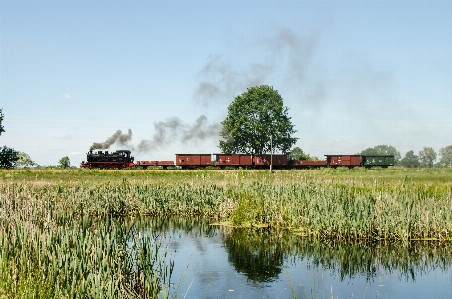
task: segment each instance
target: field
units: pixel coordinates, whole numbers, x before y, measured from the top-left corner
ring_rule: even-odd
[[[419,239],[446,241],[452,240],[452,169],[410,170],[395,169],[330,169],[294,171],[253,171],[241,170],[219,171],[197,170],[190,171],[136,170],[107,171],[91,170],[0,170],[0,296],[18,293],[17,297],[53,298],[57,297],[124,298],[139,296],[169,298],[172,266],[157,236],[139,234],[136,224],[147,216],[189,215],[204,215],[210,217],[213,223],[235,226],[266,227],[273,229],[287,229],[301,237],[352,242],[371,242],[379,240],[404,243]]]

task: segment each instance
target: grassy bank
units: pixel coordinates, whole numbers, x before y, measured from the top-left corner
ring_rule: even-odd
[[[452,170],[414,170],[392,169],[370,170],[324,169],[307,171],[280,171],[276,172],[235,170],[231,171],[144,171],[140,170],[120,171],[91,171],[87,170],[51,171],[3,171],[0,186],[1,198],[13,198],[18,202],[46,202],[53,209],[79,217],[89,216],[195,215],[206,215],[217,221],[228,221],[236,225],[259,225],[288,228],[306,235],[323,238],[407,240],[414,239],[450,239],[452,235]]]
[[[126,224],[129,217],[180,215],[206,215],[214,222],[225,222],[239,226],[262,226],[287,228],[301,236],[322,239],[371,241],[380,240],[409,242],[418,239],[452,240],[452,170],[430,170],[412,171],[399,169],[367,170],[324,169],[308,171],[219,171],[90,171],[84,170],[0,171],[0,288],[19,297],[53,298],[58,297],[87,297],[91,298],[148,296],[168,297],[172,265],[162,256],[158,239],[137,234],[133,226]]]

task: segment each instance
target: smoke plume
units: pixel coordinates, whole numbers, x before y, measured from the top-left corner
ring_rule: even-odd
[[[136,148],[130,145],[127,146],[132,150],[137,150],[140,152],[148,152],[162,147],[176,141],[186,142],[194,140],[202,141],[211,138],[220,138],[221,124],[217,123],[209,124],[206,116],[200,115],[192,125],[183,123],[179,118],[173,117],[166,121],[162,121],[154,123],[155,133],[152,138],[152,139],[140,141]],[[100,149],[107,149],[112,145],[116,143],[122,145],[127,145],[132,137],[132,132],[130,128],[127,134],[122,134],[121,130],[116,131],[114,135],[110,137],[103,143],[93,143],[89,150]]]
[[[151,151],[178,140],[184,142],[192,140],[197,140],[202,141],[211,138],[217,138],[220,136],[221,126],[219,123],[211,124],[207,124],[207,116],[201,115],[195,122],[193,125],[185,124],[178,118],[174,117],[164,122],[158,122],[153,124],[156,132],[151,140],[143,140],[138,144],[137,149],[140,152],[146,152]]]
[[[306,72],[313,55],[316,42],[316,37],[314,34],[309,37],[305,38],[298,35],[289,29],[285,28],[280,28],[272,35],[243,45],[239,50],[243,53],[265,53],[264,57],[253,57],[250,59],[259,59],[256,61],[251,61],[249,65],[239,69],[233,67],[239,63],[229,61],[221,55],[211,56],[206,64],[199,73],[199,77],[207,79],[200,81],[194,95],[197,100],[206,106],[215,98],[224,98],[230,100],[234,97],[246,91],[247,88],[264,84],[268,77],[275,75],[279,77],[283,74],[284,84],[291,84],[297,88],[305,79]]]
[[[128,133],[123,135],[121,130],[117,130],[112,136],[108,138],[105,142],[99,143],[94,142],[90,148],[90,150],[99,149],[108,149],[112,144],[117,143],[121,145],[125,145],[129,141],[130,141],[132,137],[132,133],[131,129],[128,129]]]

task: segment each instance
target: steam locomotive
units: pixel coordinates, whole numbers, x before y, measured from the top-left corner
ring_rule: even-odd
[[[127,150],[120,150],[110,153],[107,151],[104,152],[100,151],[94,152],[90,150],[87,154],[87,162],[83,161],[80,165],[81,168],[112,168],[117,169],[130,168],[134,166],[134,157],[131,156],[131,151]]]
[[[330,167],[334,168],[339,167],[365,167],[369,168],[377,166],[382,167],[394,166],[394,155],[325,155],[325,160],[310,161],[306,160],[295,160],[284,154],[223,154],[225,153],[213,154],[216,158],[212,161],[212,154],[175,154],[175,161],[142,160],[134,162],[134,158],[129,150],[119,150],[111,153],[99,151],[95,152],[91,151],[87,153],[87,161],[82,161],[80,168],[110,168],[119,169],[137,167],[145,169],[149,167],[157,167],[165,169],[169,167],[175,167],[184,169],[193,168],[204,168],[210,166],[215,166],[221,169],[230,168],[241,168],[263,169],[271,167],[275,169],[292,169],[313,168]]]

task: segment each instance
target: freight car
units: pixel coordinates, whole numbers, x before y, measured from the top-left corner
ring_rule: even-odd
[[[214,154],[216,157],[215,161],[215,165],[223,169],[226,167],[245,167],[264,168],[269,168],[271,164],[273,168],[287,168],[289,164],[288,165],[288,160],[287,155],[276,154],[272,155],[268,154],[254,154],[256,155],[248,154],[225,154],[221,153],[219,154]]]
[[[100,151],[94,152],[90,150],[87,154],[87,162],[83,161],[80,165],[81,168],[99,168],[106,169],[110,168],[115,169],[129,168],[134,166],[134,157],[131,156],[131,151],[127,150],[120,150],[110,153],[107,151],[104,152]]]
[[[177,166],[183,169],[185,168],[202,167],[212,166],[212,163],[211,154],[176,154],[176,166]]]
[[[364,155],[362,156],[361,157],[361,166],[367,167],[368,168],[378,166],[385,168],[389,166],[394,166],[395,160],[393,155]]]

